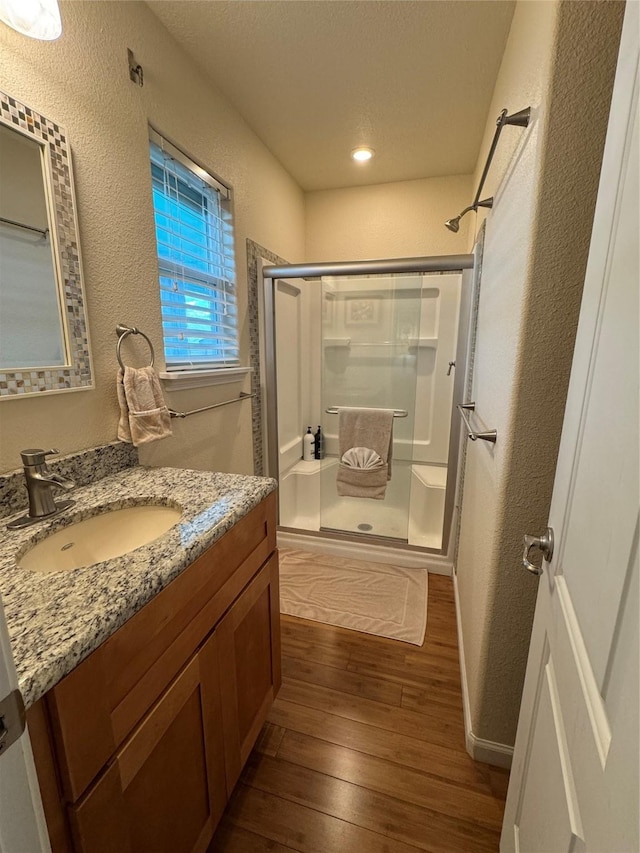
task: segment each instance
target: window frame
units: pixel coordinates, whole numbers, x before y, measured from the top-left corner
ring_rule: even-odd
[[[162,257],[160,253],[161,242],[158,238],[157,208],[153,198],[154,180],[152,176],[152,199],[154,215],[154,230],[157,270],[157,283],[161,301],[161,319],[166,370],[158,375],[175,387],[186,388],[241,380],[251,369],[242,365],[240,358],[240,326],[238,314],[237,261],[235,225],[232,187],[209,170],[151,125],[149,125],[149,157],[150,173],[155,162],[152,154],[151,143],[155,144],[162,152],[180,164],[217,193],[223,216],[212,215],[212,224],[217,219],[223,223],[216,232],[221,246],[231,243],[231,255],[220,252],[224,264],[225,259],[231,260],[232,277],[211,274],[195,267]],[[162,278],[177,276],[180,267],[187,275],[209,286],[213,295],[217,290],[215,282],[226,282],[235,314],[232,329],[235,340],[234,344],[229,344],[228,339],[219,345],[222,350],[236,349],[237,360],[228,359],[226,351],[223,356],[227,360],[223,363],[222,359],[190,363],[167,357],[167,340],[180,330],[167,328],[162,302]],[[214,245],[207,242],[206,251],[211,254],[219,250]],[[211,322],[210,334],[216,324]]]

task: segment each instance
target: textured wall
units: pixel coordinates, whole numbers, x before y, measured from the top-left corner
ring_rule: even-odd
[[[463,218],[459,235],[454,235],[444,227],[444,222],[469,204],[472,196],[472,176],[452,176],[344,189],[312,192],[306,193],[306,258],[310,261],[333,261],[408,257],[466,252],[468,220]]]
[[[115,440],[117,417],[115,390],[115,324],[120,321],[140,326],[153,340],[161,357],[162,342],[148,157],[147,122],[152,123],[234,187],[242,358],[247,363],[248,341],[245,240],[248,236],[295,262],[303,257],[304,206],[302,192],[246,124],[201,74],[144,4],[135,2],[62,2],[64,32],[60,40],[51,43],[37,42],[0,25],[0,87],[66,127],[73,155],[96,390],[0,403],[0,471],[19,466],[19,449],[28,446],[58,447],[64,453]],[[246,402],[175,423],[174,436],[141,452],[143,462],[242,472],[252,471],[251,410]],[[175,408],[186,409],[235,396],[249,385],[245,383],[171,393],[167,399]],[[142,89],[129,81],[126,48],[130,47],[144,68],[145,84]]]
[[[605,133],[623,5],[615,2],[521,2],[517,5],[487,124],[485,148],[493,135],[496,117],[504,105],[512,112],[531,104],[534,118],[528,129],[505,128],[487,186],[487,195],[495,193],[495,205],[487,219],[473,388],[478,414],[489,428],[498,428],[498,441],[493,448],[481,441],[468,445],[457,572],[473,735],[507,745],[514,741],[538,581],[520,566],[523,533],[538,533],[546,527]],[[487,153],[481,152],[479,170]]]

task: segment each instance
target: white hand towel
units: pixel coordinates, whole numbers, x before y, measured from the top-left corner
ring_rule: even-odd
[[[120,368],[117,379],[117,391],[120,408],[120,418],[118,426],[118,438],[122,441],[133,443],[136,447],[146,443],[164,438],[172,434],[169,411],[165,403],[157,374],[152,367],[134,368],[125,366],[124,372]]]
[[[346,451],[341,458],[341,462],[349,467],[360,469],[369,469],[382,467],[384,463],[379,454],[370,448],[362,447],[354,447]]]

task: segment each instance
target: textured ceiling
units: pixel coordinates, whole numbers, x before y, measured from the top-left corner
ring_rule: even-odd
[[[492,94],[515,4],[506,0],[240,0],[148,0],[149,7],[227,98],[303,189],[312,190],[370,184],[473,172]],[[372,147],[377,154],[369,164],[353,164],[349,152],[360,144]]]

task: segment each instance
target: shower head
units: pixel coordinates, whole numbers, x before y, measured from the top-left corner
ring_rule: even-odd
[[[491,208],[493,203],[493,198],[491,197],[477,202],[467,207],[456,217],[449,219],[444,223],[447,228],[454,233],[458,233],[460,225],[460,219],[467,213],[472,210],[477,211],[478,207]]]
[[[479,200],[489,168],[491,164],[500,135],[504,126],[509,125],[528,127],[531,117],[531,107],[527,108],[509,116],[506,108],[502,110],[496,122],[496,130],[490,147],[485,165],[473,203],[462,211],[457,217],[448,220],[444,223],[447,228],[454,233],[459,232],[459,221],[470,210],[478,211],[478,207],[491,208],[493,203],[493,197]]]

